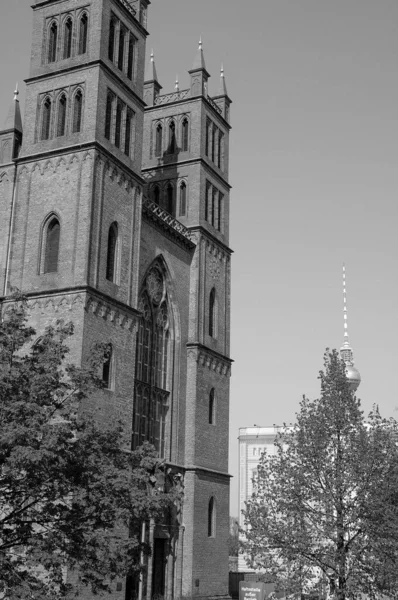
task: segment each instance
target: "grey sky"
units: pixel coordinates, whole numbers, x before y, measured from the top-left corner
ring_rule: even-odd
[[[394,0],[268,0],[245,2],[232,0],[153,0],[150,7],[148,48],[154,48],[158,74],[165,93],[173,90],[176,72],[184,89],[201,34],[207,67],[211,74],[209,94],[217,93],[220,63],[224,63],[227,86],[233,102],[230,177],[232,185],[231,245],[234,250],[232,302],[232,355],[235,361],[231,383],[231,474],[237,476],[237,437],[239,426],[292,422],[303,392],[314,398],[319,390],[317,375],[325,346],[340,347],[343,335],[341,263],[346,262],[349,333],[362,383],[358,391],[367,412],[376,401],[385,417],[396,414],[397,324],[398,286],[397,281],[398,99],[398,3]],[[0,51],[1,61],[0,122],[5,118],[16,80],[22,81],[28,74],[31,19],[30,0],[0,0]],[[233,515],[237,512],[237,477],[230,490]]]

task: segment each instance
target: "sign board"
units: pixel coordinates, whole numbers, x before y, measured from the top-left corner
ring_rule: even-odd
[[[265,585],[263,582],[243,581],[239,581],[239,600],[264,600],[265,594]]]

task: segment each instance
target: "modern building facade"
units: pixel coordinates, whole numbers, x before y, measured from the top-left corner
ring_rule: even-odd
[[[106,388],[89,400],[85,409],[101,422],[120,419],[127,424],[128,443],[134,448],[148,439],[184,483],[183,511],[174,521],[149,525],[147,535],[153,550],[142,591],[142,597],[222,597],[228,595],[229,488],[228,443],[230,356],[230,276],[228,159],[231,103],[222,70],[217,95],[209,96],[209,79],[201,43],[190,71],[190,88],[162,95],[153,56],[145,64],[148,0],[37,0],[33,7],[34,19],[30,74],[27,80],[24,127],[16,94],[0,138],[0,303],[6,312],[12,287],[22,290],[28,297],[30,320],[38,333],[59,317],[76,324],[71,346],[71,359],[83,364],[95,342],[107,342],[110,351],[103,373]],[[127,581],[117,581],[111,598],[127,600],[136,597],[137,589]]]

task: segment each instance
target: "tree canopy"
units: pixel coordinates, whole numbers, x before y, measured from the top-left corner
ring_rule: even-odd
[[[101,382],[97,379],[98,357],[104,356],[103,347],[94,351],[92,364],[86,369],[67,364],[69,339],[73,332],[72,325],[60,322],[48,328],[34,344],[35,331],[26,324],[26,301],[20,298],[13,303],[0,324],[0,596],[10,600],[23,599],[40,600],[72,597],[87,585],[96,593],[109,589],[110,582],[117,576],[132,575],[140,569],[142,554],[150,550],[141,539],[141,525],[144,520],[157,519],[172,509],[181,496],[178,488],[168,476],[153,447],[145,445],[132,452],[126,445],[126,433],[120,423],[99,426],[84,410],[84,400],[88,394],[98,393]]]
[[[398,598],[398,476],[397,425],[395,419],[382,419],[376,406],[367,419],[346,377],[345,365],[335,349],[325,354],[325,370],[320,372],[321,390],[320,398],[312,401],[303,397],[295,426],[282,428],[275,442],[276,452],[274,456],[263,454],[260,461],[253,494],[246,507],[244,552],[249,565],[262,572],[267,581],[275,581],[277,590],[285,590],[288,594],[329,593],[340,600],[359,597],[362,592],[376,598],[386,593],[392,598]]]

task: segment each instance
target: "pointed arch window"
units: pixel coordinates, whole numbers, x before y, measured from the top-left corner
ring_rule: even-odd
[[[189,130],[189,122],[187,118],[184,118],[182,122],[181,144],[182,151],[188,151]]]
[[[187,187],[185,181],[182,181],[179,188],[180,196],[179,211],[179,215],[182,216],[186,216],[187,202]]]
[[[88,26],[88,17],[87,13],[83,13],[80,18],[79,25],[79,30],[78,53],[79,55],[87,53]]]
[[[162,132],[163,134],[162,127],[162,126],[159,122],[156,128],[155,152],[155,156],[157,157],[161,156],[162,148]]]
[[[111,137],[112,122],[113,102],[113,95],[109,92],[108,91],[106,105],[105,126],[105,136],[109,141]]]
[[[109,228],[108,237],[107,255],[106,272],[106,279],[117,284],[118,251],[118,226],[115,221]]]
[[[61,95],[58,101],[57,130],[57,136],[60,137],[65,135],[66,119],[67,99],[65,94],[61,94]]]
[[[77,133],[81,131],[82,119],[83,97],[81,90],[78,90],[74,96],[73,107],[73,121],[72,132]]]
[[[176,151],[176,129],[175,122],[172,120],[169,125],[169,153],[173,155]]]
[[[64,38],[63,42],[63,59],[67,59],[71,57],[72,49],[72,41],[73,25],[72,18],[68,17],[64,24],[64,30],[63,34]]]
[[[160,205],[160,189],[158,185],[155,185],[153,189],[153,201],[158,205]]]
[[[149,272],[144,283],[139,305],[139,309],[142,315],[137,338],[137,355],[135,393],[133,412],[133,424],[132,447],[135,448],[146,441],[154,444],[160,455],[164,457],[165,426],[169,394],[168,387],[168,364],[171,328],[168,301],[163,275],[159,268],[153,267]]]
[[[215,423],[215,392],[214,388],[212,388],[209,395],[209,402],[208,423],[214,425]]]
[[[116,147],[120,147],[121,140],[122,120],[122,114],[123,108],[121,102],[118,101],[117,104],[116,109],[115,130],[115,140],[114,142]]]
[[[49,33],[48,54],[47,56],[49,64],[56,61],[57,53],[58,29],[58,24],[54,21],[51,25],[49,29]]]
[[[212,288],[209,298],[209,327],[208,332],[211,337],[215,338],[217,333],[217,311],[216,292],[215,288]]]
[[[104,356],[104,360],[102,370],[102,379],[103,385],[105,389],[114,390],[114,355],[113,348],[111,344],[109,344]]]
[[[50,136],[51,115],[52,109],[52,103],[50,98],[46,98],[43,103],[42,110],[42,117],[41,136],[41,140],[48,140]]]
[[[208,537],[215,537],[215,501],[214,497],[211,497],[208,504],[208,521],[207,526],[208,532]]]
[[[115,42],[116,24],[116,20],[113,16],[110,21],[109,37],[108,46],[108,57],[113,63],[115,51]]]
[[[46,273],[57,272],[58,268],[59,247],[60,239],[60,225],[59,221],[56,217],[52,217],[49,221],[45,229],[44,259],[44,265],[43,272]]]

